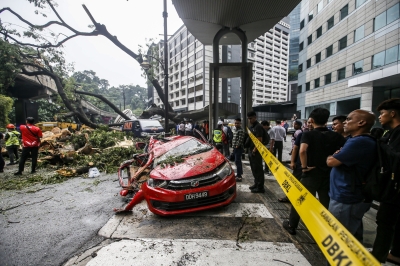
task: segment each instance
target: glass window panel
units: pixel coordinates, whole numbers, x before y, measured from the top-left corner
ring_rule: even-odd
[[[356,0],[356,8],[357,8],[367,1],[368,0]]]
[[[344,19],[348,14],[348,5],[344,6],[340,11],[340,20]]]
[[[310,82],[306,83],[306,91],[309,91],[310,89]]]
[[[318,3],[317,8],[317,13],[320,13],[322,11],[323,7],[323,0],[322,0]]]
[[[385,65],[385,51],[383,51],[379,53],[374,55],[373,57],[373,61],[372,68],[378,68],[384,65]]]
[[[374,31],[376,31],[385,26],[386,24],[386,11],[377,16],[374,20]]]
[[[319,38],[322,34],[322,26],[318,28],[317,31],[317,38]]]
[[[399,3],[397,3],[397,4],[387,10],[387,24],[388,24],[398,19],[399,17]]]
[[[312,34],[308,36],[308,44],[309,46],[312,42]]]
[[[314,84],[315,86],[313,87],[318,88],[320,85],[320,78],[318,78],[314,80]]]
[[[326,48],[326,58],[332,55],[333,53],[333,45],[332,45]]]
[[[332,83],[331,82],[331,73],[330,73],[326,75],[325,76],[325,85]]]
[[[300,23],[300,31],[303,27],[304,28],[305,23],[304,18]]]
[[[321,60],[321,52],[317,54],[316,55],[316,63],[319,63]]]
[[[310,22],[313,18],[313,11],[311,11],[308,16],[308,21]]]
[[[400,46],[399,44],[398,55],[398,59],[400,62]]]
[[[356,42],[361,39],[364,38],[364,34],[365,30],[364,29],[364,25],[360,27],[354,31],[354,42]]]
[[[343,37],[343,38],[339,40],[339,51],[347,47],[347,36]]]
[[[397,61],[398,53],[398,46],[395,46],[386,50],[386,55],[385,64],[389,64]]]
[[[341,80],[345,78],[345,68],[341,68],[343,69],[339,69],[337,74],[338,76],[338,80]]]
[[[355,75],[359,74],[363,72],[363,60],[361,60],[353,64],[353,75]]]
[[[327,22],[327,30],[328,30],[334,26],[334,16],[332,16]]]

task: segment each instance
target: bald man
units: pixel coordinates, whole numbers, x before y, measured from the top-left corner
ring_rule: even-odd
[[[376,140],[368,134],[375,122],[375,114],[364,110],[355,110],[348,115],[344,123],[344,132],[352,136],[350,137],[342,148],[333,155],[327,158],[327,165],[333,168],[330,174],[330,188],[329,195],[330,197],[329,210],[362,244],[363,238],[363,227],[362,220],[364,213],[368,211],[372,202],[365,202],[362,191],[361,177],[367,174],[371,166],[376,160]]]

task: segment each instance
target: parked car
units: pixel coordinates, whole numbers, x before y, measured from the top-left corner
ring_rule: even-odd
[[[163,127],[158,120],[146,119],[136,119],[134,120],[127,120],[123,122],[122,131],[126,131],[133,132],[134,136],[134,137],[139,138],[157,135],[164,132],[164,128]]]
[[[122,187],[120,194],[125,197],[131,193],[134,197],[126,207],[115,211],[130,211],[139,201],[146,200],[149,210],[154,213],[163,216],[180,214],[210,209],[230,204],[236,198],[236,185],[235,174],[226,158],[214,147],[207,142],[188,136],[175,136],[167,138],[152,137],[143,154],[135,155],[133,159],[122,164],[119,171],[119,180]],[[145,182],[138,184],[143,178],[143,174],[145,170],[149,171]],[[128,184],[125,184],[123,174],[124,168],[128,174]]]

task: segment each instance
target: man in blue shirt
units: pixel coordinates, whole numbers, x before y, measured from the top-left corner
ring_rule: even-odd
[[[351,135],[342,148],[334,154],[327,158],[327,165],[332,167],[330,175],[330,188],[329,195],[330,197],[329,210],[362,244],[363,238],[363,227],[362,220],[364,213],[368,211],[372,202],[365,202],[362,192],[362,188],[361,177],[367,174],[373,164],[376,160],[376,140],[369,135],[371,129],[375,122],[375,114],[364,110],[355,110],[348,115],[344,123],[344,133]]]

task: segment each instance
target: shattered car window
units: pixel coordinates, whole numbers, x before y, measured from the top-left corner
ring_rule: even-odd
[[[195,139],[191,139],[173,148],[154,160],[154,164],[156,165],[160,162],[165,160],[169,157],[184,157],[208,151],[212,149],[213,147],[207,144],[199,142],[199,141]]]
[[[143,128],[154,127],[162,127],[162,126],[159,121],[155,120],[141,120],[140,122]]]

